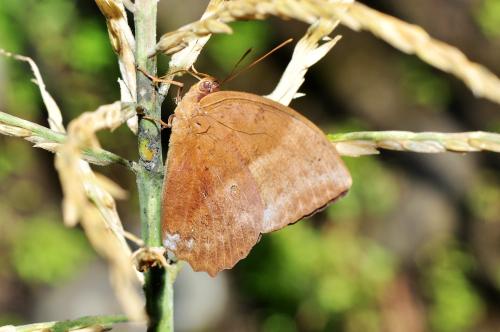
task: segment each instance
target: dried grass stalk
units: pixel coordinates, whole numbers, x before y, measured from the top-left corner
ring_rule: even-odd
[[[80,221],[90,241],[95,249],[108,260],[111,266],[111,278],[118,297],[127,314],[133,319],[140,320],[144,319],[142,300],[137,291],[137,281],[135,272],[131,265],[131,252],[125,240],[124,232],[113,197],[101,187],[102,178],[97,178],[87,163],[81,160],[81,149],[86,148],[93,148],[100,147],[94,132],[102,129],[114,127],[122,123],[120,101],[115,103],[99,107],[95,112],[87,112],[71,122],[68,127],[68,138],[56,155],[56,167],[59,173],[64,194],[63,205],[63,214],[66,224],[73,225]]]
[[[119,66],[122,78],[118,80],[121,94],[121,101],[125,103],[132,102],[136,102],[137,98],[136,93],[136,86],[135,49],[135,40],[129,25],[123,2],[119,0],[94,0],[106,19],[109,37],[113,49],[118,56]],[[138,125],[137,115],[127,120],[128,127],[135,133],[137,133]]]
[[[480,131],[473,132],[453,133],[424,132],[418,133],[403,131],[377,131],[375,132],[357,132],[340,134],[328,135],[329,139],[334,143],[338,151],[342,155],[355,157],[365,155],[378,154],[380,149],[426,153],[459,152],[491,151],[500,153],[500,134]]]
[[[195,38],[189,41],[180,51],[173,55],[169,63],[169,71],[171,72],[188,69],[196,62],[197,58],[201,51],[204,46],[210,37],[210,35],[206,35],[198,38]],[[211,0],[201,18],[203,20],[211,16],[216,12],[221,9],[224,2],[223,0]]]
[[[267,97],[288,106],[291,100],[302,95],[297,93],[305,79],[305,75],[308,69],[326,55],[341,37],[337,36],[333,40],[326,37],[333,31],[340,21],[329,19],[321,18],[311,25],[304,36],[300,39],[295,48],[291,59],[281,78],[279,83],[271,94]],[[325,42],[320,45],[321,41]]]
[[[416,55],[425,62],[443,71],[453,74],[467,85],[476,96],[483,97],[500,104],[500,82],[499,78],[482,65],[472,62],[458,49],[445,43],[432,38],[428,33],[419,26],[407,23],[394,17],[379,12],[359,3],[355,3],[349,10],[343,21],[347,25],[357,30],[363,29],[369,31],[403,52]]]
[[[181,74],[183,70],[188,70],[193,66],[197,59],[203,48],[210,38],[210,34],[203,36],[198,36],[193,38],[176,53],[172,55],[169,65],[169,73],[166,78],[170,80],[175,77],[177,73]],[[222,7],[223,3],[223,0],[211,0],[201,18],[202,20],[210,16]],[[170,86],[170,83],[161,83],[159,90],[160,95],[166,95]]]
[[[52,130],[45,127],[0,111],[0,134],[22,138],[30,142],[34,143],[34,147],[41,148],[55,153],[66,140],[66,135]],[[82,152],[82,158],[86,161],[95,165],[104,166],[116,163],[120,164],[130,169],[134,169],[134,163],[106,150],[100,149],[84,149]],[[135,114],[135,110],[131,108],[123,111],[126,117]]]
[[[62,133],[66,132],[63,124],[61,112],[56,102],[48,92],[45,85],[39,70],[35,62],[31,58],[24,56],[8,52],[0,48],[0,55],[11,57],[19,61],[27,62],[30,66],[33,73],[35,77],[35,82],[38,86],[45,106],[46,106],[48,114],[48,121],[50,126],[52,130]]]
[[[231,33],[231,28],[226,24],[241,19],[263,19],[271,15],[283,18],[290,18],[313,24],[320,19],[331,20],[338,19],[343,24],[355,30],[367,30],[405,53],[415,54],[424,61],[437,68],[450,73],[462,80],[472,91],[477,96],[483,97],[500,104],[500,81],[498,77],[482,65],[472,62],[460,51],[456,48],[432,38],[419,26],[410,24],[391,16],[379,12],[357,2],[343,1],[307,0],[235,0],[224,3],[222,7],[205,19],[186,25],[175,31],[162,36],[152,53],[162,52],[168,54],[180,51],[194,39],[214,33]]]
[[[232,29],[226,24],[239,19],[263,19],[269,16],[276,16],[284,18],[292,18],[312,24],[322,17],[326,19],[333,19],[337,13],[346,9],[346,6],[352,2],[351,0],[334,0],[330,1],[318,0],[296,0],[292,1],[284,0],[235,0],[225,2],[209,16],[193,23],[186,25],[175,31],[165,34],[161,37],[152,54],[159,53],[163,53],[170,54],[178,52],[189,45],[190,41],[198,37],[206,36],[212,33],[231,33]]]
[[[98,184],[103,180],[97,180],[88,163],[82,160],[82,150],[89,148],[100,148],[95,132],[102,129],[109,128],[114,129],[126,120],[128,116],[122,111],[121,102],[100,107],[97,111],[83,114],[69,124],[68,134],[63,144],[57,148],[55,164],[60,177],[64,195],[63,202],[63,215],[65,223],[69,226],[73,226],[80,221],[91,243],[97,251],[107,259],[111,266],[111,277],[117,295],[125,311],[130,318],[136,320],[145,320],[142,299],[138,293],[138,278],[142,276],[137,274],[131,263],[132,254],[126,242],[121,221],[118,215],[113,197]],[[22,61],[27,61],[32,68],[49,114],[49,124],[52,130],[60,133],[66,131],[62,125],[62,115],[58,106],[46,89],[36,64],[29,58],[2,51],[0,54],[10,56]],[[11,125],[3,125],[2,128],[5,133],[34,137],[29,132],[16,129]],[[42,140],[36,144],[45,144],[52,143]]]

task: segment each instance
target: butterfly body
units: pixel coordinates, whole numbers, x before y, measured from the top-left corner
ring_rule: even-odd
[[[295,111],[269,99],[248,93],[229,91],[218,91],[218,84],[214,79],[205,78],[188,91],[175,110],[167,159],[163,193],[162,226],[164,246],[182,260],[188,261],[194,270],[206,271],[212,276],[223,269],[230,268],[247,255],[262,234],[279,229],[316,212],[347,192],[351,184],[351,177],[335,149],[318,127]]]

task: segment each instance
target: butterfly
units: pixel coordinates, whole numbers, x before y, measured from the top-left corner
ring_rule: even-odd
[[[195,271],[204,271],[213,276],[224,269],[229,269],[246,256],[264,233],[272,232],[294,223],[323,209],[348,191],[352,182],[350,174],[336,150],[320,129],[293,109],[261,96],[237,91],[221,91],[218,81],[211,77],[204,77],[187,92],[176,107],[171,124],[172,129],[166,163],[162,203],[162,232],[164,248],[179,259],[187,261]]]

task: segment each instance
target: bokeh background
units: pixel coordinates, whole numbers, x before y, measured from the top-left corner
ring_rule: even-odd
[[[492,153],[426,155],[385,151],[377,157],[345,158],[355,182],[349,195],[319,215],[262,238],[246,260],[214,279],[184,267],[176,284],[176,326],[178,331],[374,331],[443,332],[466,331],[500,331],[500,155]],[[121,312],[109,284],[106,267],[90,246],[81,230],[64,228],[61,216],[61,192],[51,153],[36,149],[20,139],[0,136],[0,325],[75,318],[85,315]],[[460,131],[479,130],[500,131],[500,106],[474,97],[462,82],[396,50],[367,33],[356,33],[341,27],[334,32],[344,36],[328,56],[310,70],[302,89],[306,96],[293,102],[292,106],[329,132],[364,130]],[[119,99],[117,62],[109,44],[104,20],[93,1],[75,0],[0,0],[0,48],[32,56],[39,65],[48,88],[63,110],[66,122],[87,111]],[[361,2],[425,28],[431,35],[460,48],[471,58],[500,75],[500,0],[387,0]],[[234,35],[213,37],[197,62],[197,70],[219,77],[226,76],[246,49],[253,47],[251,59],[289,37],[300,38],[308,26],[297,22],[272,19],[262,22],[233,23]],[[0,57],[0,110],[45,125],[45,110],[27,65]],[[224,88],[262,94],[271,92],[291,55],[292,47],[288,45]],[[160,0],[158,32],[166,32],[199,18],[207,2],[196,0]],[[129,197],[118,205],[126,229],[139,234],[137,194],[134,177],[119,166],[97,169],[128,189]],[[103,147],[130,159],[137,159],[136,139],[125,126],[112,133],[99,133]],[[174,108],[170,97],[164,108],[165,118]],[[163,69],[169,58],[163,56]]]

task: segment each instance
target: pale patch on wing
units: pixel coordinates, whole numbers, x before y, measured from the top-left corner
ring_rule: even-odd
[[[191,239],[187,240],[186,245],[187,249],[191,251],[193,248],[195,244],[195,242],[193,238],[189,238]]]
[[[275,205],[269,205],[265,207],[263,217],[263,229],[269,229],[273,220],[275,219],[276,212],[276,208]]]
[[[180,239],[180,235],[176,233],[174,234],[165,233],[165,237],[163,241],[163,245],[166,249],[171,250],[175,252],[177,249],[177,244],[179,243]]]

